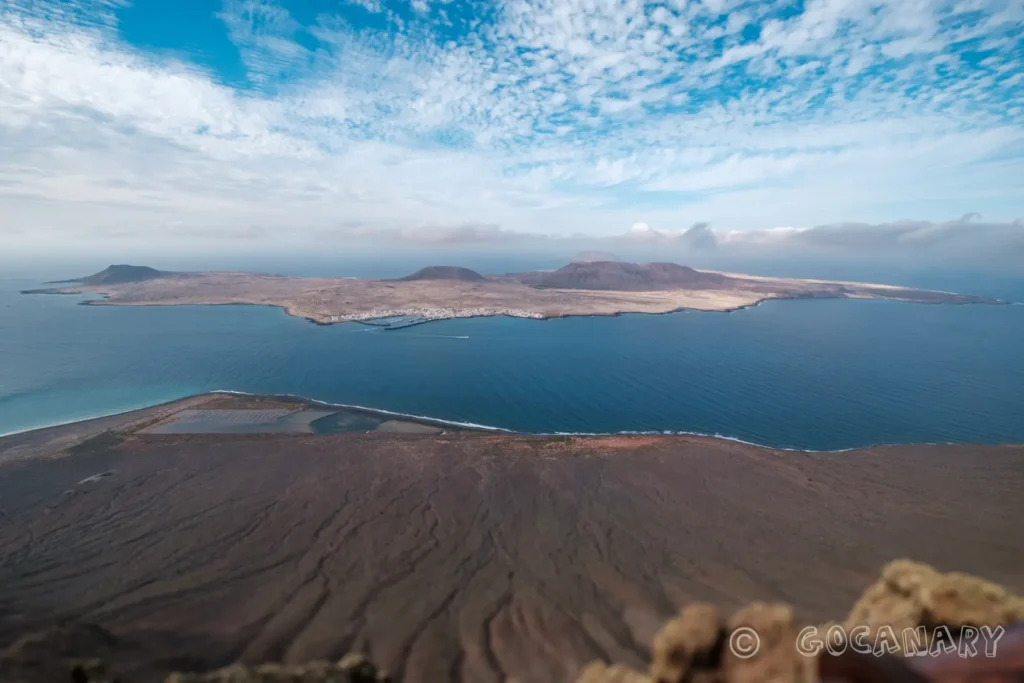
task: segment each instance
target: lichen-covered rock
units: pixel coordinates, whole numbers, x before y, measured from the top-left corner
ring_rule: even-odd
[[[879,629],[888,626],[899,632],[906,628],[914,628],[922,622],[924,611],[922,592],[940,575],[929,566],[907,560],[897,560],[884,567],[878,580],[867,588],[851,610],[843,624],[848,631],[856,627],[867,626],[870,630],[869,639],[874,639]]]
[[[720,680],[719,670],[724,634],[723,622],[717,608],[710,604],[698,603],[683,608],[676,618],[666,623],[655,637],[652,649],[651,677],[655,683],[682,683],[687,680],[696,683],[715,683]]]
[[[1007,624],[1024,618],[1024,602],[998,585],[966,574],[952,573],[938,576],[921,590],[921,599],[926,612],[925,619],[936,625],[960,626],[969,625],[974,626]]]
[[[111,675],[107,670],[105,662],[100,659],[93,659],[81,660],[73,662],[71,666],[70,680],[74,683],[117,683],[117,679]]]
[[[651,683],[651,679],[645,675],[623,666],[610,666],[600,662],[593,662],[585,668],[577,679],[577,683]]]
[[[734,642],[724,653],[722,668],[724,679],[730,683],[792,683],[800,666],[796,645],[797,632],[794,626],[793,608],[784,604],[771,604],[755,602],[735,613],[729,620],[727,630]],[[747,638],[744,643],[739,637],[741,633]]]
[[[990,626],[1005,625],[1024,619],[1024,601],[995,584],[961,573],[943,574],[926,565],[905,560],[897,560],[883,568],[880,578],[867,589],[852,609],[844,623],[848,630],[865,625],[871,629],[869,638],[874,639],[879,629],[889,626],[896,632],[922,625],[930,630],[940,626]]]
[[[354,653],[349,653],[338,662],[338,667],[344,671],[348,672],[350,679],[353,683],[370,683],[388,680],[388,678],[383,672],[379,672],[375,666],[362,654]]]
[[[867,626],[870,630],[868,639],[874,639],[879,629],[888,626],[899,632],[906,628],[912,628],[921,623],[924,612],[924,607],[918,595],[913,593],[904,593],[882,580],[881,580],[867,589],[854,606],[843,624],[847,631],[860,626]]]
[[[173,674],[166,679],[165,683],[390,683],[390,679],[363,656],[356,654],[349,654],[337,663],[322,661],[311,662],[303,665],[291,666],[276,664],[268,664],[252,667],[237,664],[208,673],[198,674]]]
[[[819,674],[844,672],[854,678],[898,671],[907,677],[914,674],[900,662],[877,661],[872,654],[864,658],[851,652],[844,658],[803,656],[796,648],[798,633],[791,607],[781,604],[754,603],[736,612],[725,624],[714,606],[703,604],[690,605],[662,628],[654,640],[651,673],[652,683],[783,683],[818,680]],[[898,632],[908,628],[926,627],[928,636],[939,626],[1006,626],[1024,620],[1024,600],[997,585],[960,573],[944,574],[927,565],[900,559],[884,567],[878,580],[866,589],[842,624],[848,632],[857,627],[869,626],[871,641],[883,627]],[[748,655],[750,642],[731,639],[747,629],[757,635],[757,651]],[[832,621],[818,628],[817,633],[827,633]],[[836,671],[818,668],[823,661]],[[746,652],[729,644],[748,647]],[[603,683],[606,678],[593,678]]]
[[[941,574],[928,565],[905,559],[899,559],[891,562],[882,568],[880,579],[903,595],[919,595],[924,588],[934,582]]]

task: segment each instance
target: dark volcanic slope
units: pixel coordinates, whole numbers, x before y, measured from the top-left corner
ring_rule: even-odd
[[[428,280],[454,280],[472,282],[486,281],[488,279],[476,272],[470,269],[456,266],[430,266],[421,269],[410,275],[399,279],[405,281]]]
[[[840,617],[885,560],[902,556],[983,575],[1017,590],[1024,588],[1019,522],[1024,514],[1024,448],[919,446],[837,454],[779,453],[718,440],[676,437],[549,438],[464,433],[438,437],[390,435],[286,436],[245,435],[98,437],[61,460],[31,459],[0,466],[0,677],[33,656],[52,661],[52,653],[111,656],[129,680],[152,680],[167,668],[206,668],[241,660],[300,662],[362,649],[408,683],[523,681],[553,683],[572,680],[580,664],[599,656],[641,667],[653,632],[682,602],[708,598],[728,608],[756,598],[789,600],[808,618]]]
[[[111,265],[99,272],[85,277],[59,282],[73,282],[85,285],[99,285],[138,282],[170,276],[172,272],[162,271],[146,266],[122,265]]]
[[[698,271],[689,267],[671,263],[654,263],[642,264],[614,261],[594,261],[590,262],[573,262],[553,272],[526,273],[520,276],[522,282],[538,287],[568,289],[635,291],[662,290],[676,288],[698,289],[703,288],[716,289],[726,287],[732,279],[721,274]]]

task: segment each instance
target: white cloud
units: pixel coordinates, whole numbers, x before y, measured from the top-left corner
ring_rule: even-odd
[[[294,40],[295,35],[301,30],[301,26],[293,19],[288,11],[271,0],[226,0],[223,11],[218,14],[227,26],[230,38],[239,48],[251,78],[262,84],[302,66],[309,57],[307,50]]]
[[[688,252],[715,249],[727,252],[743,252],[764,255],[773,253],[803,254],[807,253],[882,256],[906,256],[940,258],[993,258],[1018,262],[1024,254],[1024,221],[995,222],[982,220],[977,214],[969,214],[957,219],[938,222],[920,221],[900,221],[876,224],[844,223],[802,227],[785,226],[741,231],[713,228],[703,221],[683,230],[661,229],[647,226],[604,238],[604,242],[639,245],[656,245],[670,255],[678,249]]]
[[[455,225],[419,224],[400,226],[364,225],[359,223],[318,231],[318,236],[328,239],[334,239],[346,242],[359,241],[381,244],[442,245],[497,244],[519,242],[535,242],[546,237],[543,235],[517,232],[504,229],[497,225],[489,224],[459,224]]]
[[[350,3],[361,7],[371,13],[382,13],[384,10],[381,0],[349,0]]]
[[[784,21],[770,18],[771,4],[717,0],[650,6],[636,0],[519,0],[505,6],[494,25],[482,25],[450,44],[429,34],[435,3],[418,0],[421,27],[404,33],[358,30],[336,16],[303,26],[284,8],[267,0],[230,0],[219,15],[242,57],[254,89],[228,88],[216,75],[188,63],[144,53],[123,42],[109,3],[41,2],[26,9],[0,4],[0,193],[9,227],[33,234],[89,231],[100,225],[123,225],[146,235],[166,231],[167,220],[233,230],[259,223],[269,238],[288,235],[297,222],[321,232],[349,219],[369,229],[392,230],[397,225],[500,225],[515,232],[612,234],[641,214],[653,224],[687,225],[700,218],[736,230],[783,224],[811,225],[848,220],[883,222],[907,215],[934,220],[978,209],[1006,219],[1024,215],[1024,127],[1014,97],[1024,73],[1016,54],[1021,13],[1013,0],[975,0],[968,7],[937,0],[809,0],[803,12]],[[951,44],[982,40],[991,54],[982,63],[960,60]],[[399,20],[377,0],[351,0],[396,26]],[[745,44],[738,35],[748,23],[762,27],[759,40]],[[454,4],[446,6],[448,24],[458,19]]]
[[[685,228],[657,228],[643,222],[634,222],[627,232],[617,232],[596,238],[590,235],[566,233],[550,235],[508,229],[495,224],[441,224],[437,223],[381,224],[347,223],[317,231],[313,237],[323,240],[371,244],[429,246],[543,244],[556,251],[624,249],[633,252],[637,249],[685,260],[688,255],[715,250],[727,254],[851,255],[919,257],[941,259],[960,258],[975,259],[996,258],[1004,261],[1018,261],[1024,254],[1024,221],[995,222],[983,220],[978,214],[969,214],[957,219],[936,222],[922,221],[902,221],[874,224],[852,223],[827,224],[808,227],[783,226],[750,230],[715,229],[706,222],[699,222]],[[207,226],[198,230],[174,226],[173,231],[192,236],[223,240],[256,239],[267,233],[261,225],[226,230]]]

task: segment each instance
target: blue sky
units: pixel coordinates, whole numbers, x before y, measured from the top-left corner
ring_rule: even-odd
[[[268,243],[344,238],[418,242],[503,240],[520,235],[671,237],[705,221],[720,241],[785,240],[817,226],[859,226],[887,230],[908,220],[930,235],[956,221],[960,234],[988,230],[1020,235],[1024,213],[1024,2],[1020,0],[810,0],[771,2],[736,0],[515,0],[498,4],[452,0],[174,0],[0,0],[0,244],[135,240],[154,244],[243,238]]]

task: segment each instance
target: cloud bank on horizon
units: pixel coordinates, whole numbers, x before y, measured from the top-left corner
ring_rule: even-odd
[[[0,244],[124,238],[158,242],[207,238],[274,241],[351,239],[427,243],[492,243],[561,236],[655,241],[695,249],[758,244],[882,249],[981,242],[1024,249],[1024,4],[1019,0],[512,0],[490,4],[458,0],[244,0],[168,2],[152,0],[0,0]]]
[[[351,224],[319,232],[316,237],[349,243],[400,244],[432,247],[543,244],[563,251],[571,243],[583,248],[637,249],[656,248],[669,255],[678,252],[711,252],[719,249],[767,254],[800,251],[834,252],[851,255],[927,255],[964,258],[1001,256],[1019,264],[1019,256],[1024,253],[1024,221],[986,222],[977,214],[968,214],[958,219],[940,222],[906,220],[880,224],[848,223],[826,224],[807,228],[787,227],[741,230],[716,229],[704,221],[678,231],[656,229],[643,222],[634,223],[628,232],[594,237],[588,234],[558,235],[511,231],[494,224],[435,225],[398,227],[370,227],[360,224]],[[240,238],[263,236],[237,232],[230,236]],[[611,257],[619,259],[613,252],[601,251]]]

